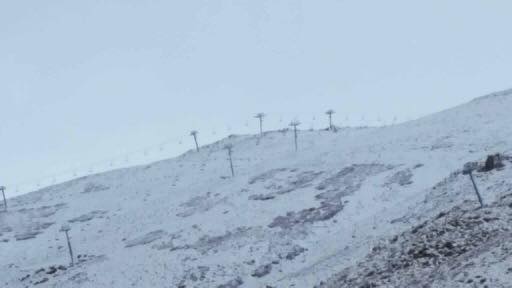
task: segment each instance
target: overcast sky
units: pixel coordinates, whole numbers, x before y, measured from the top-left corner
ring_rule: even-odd
[[[379,118],[386,124],[396,116],[399,122],[457,105],[487,93],[512,87],[512,40],[510,36],[512,0],[436,0],[422,1],[400,0],[317,0],[313,1],[249,0],[234,1],[214,0],[153,1],[113,0],[108,1],[0,0],[0,183],[9,187],[9,195],[26,192],[36,185],[47,186],[55,174],[57,183],[74,172],[78,175],[168,157],[191,147],[193,143],[188,134],[191,129],[199,130],[201,143],[213,141],[229,133],[246,133],[258,129],[253,113],[262,111],[268,113],[267,126],[277,129],[296,117],[304,123],[303,128],[326,126],[324,111],[329,108],[336,109],[335,122],[344,125],[375,124]]]

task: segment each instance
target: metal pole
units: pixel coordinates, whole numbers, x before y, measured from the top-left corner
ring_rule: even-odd
[[[4,204],[4,210],[6,213],[7,209],[7,203],[5,195],[5,187],[1,186],[3,187],[0,187],[0,189],[2,192]]]
[[[295,144],[295,151],[298,151],[297,135],[297,127],[295,124],[294,128],[294,132]]]
[[[254,116],[254,117],[259,119],[260,129],[260,137],[264,136],[263,135],[263,119],[265,116],[265,114],[263,113],[259,113]]]
[[[68,246],[71,262],[71,266],[75,265],[74,264],[74,260],[73,253],[71,245],[68,234],[68,231],[64,231],[66,236]]]
[[[328,114],[329,120],[329,127],[328,129],[332,131],[334,131],[334,129],[332,121],[332,116],[335,112],[335,111],[331,109],[327,111],[326,112],[327,116]]]
[[[263,117],[259,117],[260,123],[260,136],[263,136],[263,131],[262,127],[263,123]]]
[[[300,122],[296,121],[292,121],[289,125],[293,127],[294,127],[294,131],[295,147],[295,151],[298,151],[298,144],[297,137],[298,139],[297,132],[297,126],[300,125]]]
[[[194,141],[196,146],[196,151],[199,152],[199,147],[198,143],[197,138],[198,131],[194,130],[190,132],[190,136],[193,136],[194,137]]]
[[[229,151],[228,149],[230,164],[230,166],[233,178],[235,175],[232,159],[232,153],[231,148]]]
[[[198,136],[194,135],[194,139],[196,147],[196,151],[199,152],[199,148],[198,144],[197,137]]]
[[[478,188],[474,180],[474,178],[472,174],[472,171],[470,171],[469,174],[471,180],[476,193],[480,204],[481,208],[483,207],[483,201],[478,189]]]

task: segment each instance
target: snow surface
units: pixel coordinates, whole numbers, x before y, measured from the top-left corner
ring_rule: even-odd
[[[469,178],[459,172],[468,161],[483,161],[489,153],[510,153],[512,140],[512,90],[480,98],[461,106],[404,124],[380,128],[341,128],[335,133],[328,131],[299,131],[299,151],[295,152],[292,131],[267,132],[262,138],[252,135],[231,137],[176,158],[147,165],[85,177],[10,199],[8,212],[0,214],[0,286],[5,287],[312,287],[319,284],[343,287],[337,276],[343,271],[357,275],[357,265],[382,261],[374,250],[398,235],[410,235],[412,228],[444,212],[461,207],[479,206]],[[512,185],[512,164],[508,163],[504,170],[476,174],[485,202],[494,207]],[[500,287],[512,278],[503,276],[512,266],[507,264],[507,254],[494,245],[494,249],[502,251],[501,258],[490,252],[475,255],[473,260],[492,264],[493,269],[482,270],[492,287]],[[65,234],[59,230],[64,223],[71,226],[69,233],[77,264],[70,266]],[[223,146],[232,143],[236,177],[231,177],[227,153]],[[447,276],[436,287],[454,287],[461,276]],[[401,237],[398,243],[405,245],[417,240],[412,237]],[[404,283],[399,277],[393,284],[398,287]]]

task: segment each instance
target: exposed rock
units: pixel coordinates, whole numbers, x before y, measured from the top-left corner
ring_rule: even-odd
[[[28,279],[29,277],[30,279],[30,274],[28,274],[19,279],[20,281],[21,282],[22,282]]]
[[[15,237],[16,241],[20,241],[27,240],[31,239],[36,238],[37,235],[41,233],[41,231],[29,231],[21,233],[15,235]]]
[[[125,246],[127,248],[141,245],[145,245],[153,242],[160,239],[166,235],[166,232],[162,230],[157,230],[148,233],[144,235],[128,241],[126,241]]]
[[[287,168],[281,168],[277,169],[273,169],[271,170],[261,174],[254,177],[249,180],[249,184],[254,184],[258,182],[262,182],[272,178],[277,174],[288,170]]]
[[[279,169],[270,170],[253,178],[248,183],[252,185],[258,182],[261,182],[265,184],[264,188],[271,191],[265,194],[259,194],[250,196],[249,200],[258,200],[262,201],[274,199],[280,195],[287,194],[297,190],[309,187],[323,172],[309,171],[305,171],[301,172],[297,169],[288,169],[283,168]]]
[[[224,284],[218,285],[217,288],[237,288],[243,285],[244,284],[243,280],[239,277],[236,278]]]
[[[257,195],[253,195],[249,196],[249,200],[262,201],[270,200],[275,199],[276,196],[271,194],[255,194]]]
[[[178,287],[187,287],[187,280],[193,283],[192,287],[197,285],[196,281],[197,282],[202,282],[206,280],[207,278],[207,274],[210,270],[210,267],[204,266],[198,266],[197,268],[187,269],[179,282]]]
[[[81,284],[85,282],[89,281],[88,276],[86,272],[79,272],[70,277],[69,280],[77,284]]]
[[[64,203],[59,203],[52,206],[47,206],[47,205],[39,207],[33,208],[23,208],[18,210],[17,212],[24,214],[29,215],[32,217],[43,218],[47,218],[51,216],[55,215],[55,213],[61,209],[65,208],[68,205]]]
[[[104,191],[110,189],[110,187],[96,183],[91,183],[93,182],[86,184],[83,191],[81,192],[84,193],[99,192]]]
[[[290,229],[295,226],[323,221],[331,219],[343,210],[345,204],[342,200],[343,197],[348,196],[359,190],[363,183],[368,177],[373,176],[393,168],[393,166],[380,164],[356,164],[345,168],[334,175],[322,181],[315,189],[325,191],[315,196],[315,198],[322,201],[318,207],[314,207],[295,212],[289,212],[284,216],[278,216],[267,226],[271,228],[278,227],[284,229]]]
[[[358,184],[364,181],[367,177],[379,174],[390,169],[394,168],[393,166],[381,164],[355,164],[350,166],[343,169],[334,175],[322,181],[316,188],[318,190],[334,191],[347,190],[346,195],[348,195],[359,189]]]
[[[190,198],[189,200],[179,205],[185,210],[175,215],[177,216],[185,218],[193,215],[197,213],[206,212],[218,205],[225,202],[227,198],[226,197],[220,198],[218,193],[214,195],[210,192],[208,192],[204,195],[198,196]]]
[[[253,258],[252,260],[246,261],[245,260],[244,264],[251,265],[251,266],[255,264],[256,262]]]
[[[394,237],[387,243],[376,246],[366,258],[355,266],[347,268],[328,281],[320,283],[317,287],[333,288],[354,287],[453,287],[447,283],[457,282],[457,276],[468,271],[468,265],[475,265],[467,261],[478,259],[479,255],[494,251],[503,253],[503,257],[496,255],[492,258],[502,257],[505,261],[512,250],[512,244],[508,245],[510,234],[509,224],[512,220],[509,207],[512,203],[510,198],[503,196],[500,201],[482,209],[474,210],[468,202],[466,206],[458,206],[416,226],[410,230]],[[466,283],[472,283],[476,281],[468,275],[462,280]],[[435,280],[445,284],[432,285]]]
[[[388,178],[386,182],[385,186],[389,187],[394,184],[396,184],[400,186],[406,186],[412,184],[413,182],[412,180],[413,174],[411,169],[407,168],[408,169],[401,170],[397,172]]]
[[[67,221],[71,223],[80,222],[86,222],[91,220],[95,218],[101,217],[108,212],[105,211],[97,210],[96,210],[72,219]]]
[[[420,163],[418,164],[417,164],[412,168],[414,169],[418,169],[425,166],[423,165],[425,164]]]
[[[48,278],[44,278],[38,281],[34,282],[34,285],[37,285],[42,284],[49,281],[49,280]]]
[[[215,252],[219,249],[227,249],[240,248],[244,247],[248,243],[257,239],[262,236],[263,230],[259,227],[238,227],[232,231],[228,231],[221,235],[214,236],[206,235],[199,238],[196,242],[192,244],[188,244],[172,248],[171,251],[192,249],[196,250],[202,254],[206,254],[211,252]]]
[[[504,167],[503,161],[502,160],[502,156],[499,154],[495,154],[493,155],[489,155],[486,160],[484,166],[479,169],[479,172],[487,172],[491,171],[495,169],[499,169]]]
[[[297,245],[294,245],[289,252],[281,254],[279,254],[279,258],[281,259],[285,259],[290,261],[295,259],[297,257],[303,253],[307,251],[307,249]]]
[[[52,274],[55,274],[57,272],[57,268],[54,266],[50,266],[47,272],[45,273],[50,275]]]
[[[316,208],[311,208],[302,210],[298,212],[289,212],[284,216],[279,216],[274,219],[272,223],[268,225],[269,228],[273,228],[278,227],[284,229],[289,229],[297,225],[302,225],[308,223],[312,223],[329,220],[338,214],[342,210],[344,206],[342,203],[332,204],[327,202],[323,202],[321,206]]]
[[[252,272],[251,275],[253,277],[260,278],[265,276],[271,273],[272,269],[272,264],[265,264],[267,265],[262,265]]]

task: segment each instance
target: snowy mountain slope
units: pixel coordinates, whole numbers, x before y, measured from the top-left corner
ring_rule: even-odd
[[[512,266],[510,261],[512,256],[512,245],[510,244],[512,216],[512,158],[508,157],[504,168],[478,174],[478,182],[484,194],[495,201],[490,202],[482,209],[470,199],[445,210],[437,205],[436,209],[443,211],[438,214],[404,232],[374,246],[369,254],[356,265],[345,269],[327,281],[322,281],[318,287],[512,287]],[[473,193],[470,187],[459,187],[460,189],[445,189],[462,177],[462,174],[456,173],[448,181],[438,187],[440,191],[433,190],[427,198],[429,202],[441,199],[448,203],[455,198],[466,198]],[[452,192],[456,195],[446,195]]]
[[[200,152],[191,151],[177,158],[156,163],[82,178],[11,199],[8,213],[0,213],[0,283],[6,287],[206,287],[310,287],[328,279],[337,280],[335,275],[365,261],[373,248],[421,223],[455,207],[468,207],[477,203],[468,178],[456,174],[467,161],[484,160],[488,154],[511,151],[512,92],[508,91],[477,99],[464,105],[418,120],[395,126],[380,128],[341,129],[336,133],[325,131],[300,131],[298,152],[294,151],[292,131],[268,132],[262,139],[256,136],[234,136],[202,148]],[[509,180],[507,167],[498,178],[479,175],[486,204],[500,199],[505,188],[498,184]],[[70,237],[78,263],[70,268],[65,236],[59,229],[65,222],[71,225]],[[234,144],[235,178],[231,177],[226,152],[222,147],[228,143]]]

